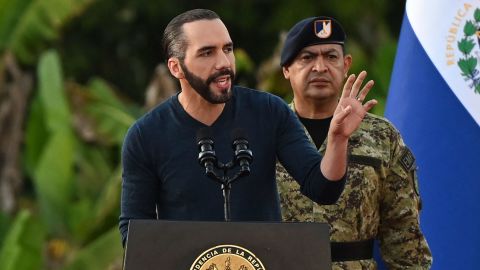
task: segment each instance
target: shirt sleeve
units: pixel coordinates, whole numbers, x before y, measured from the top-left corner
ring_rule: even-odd
[[[159,183],[152,169],[151,162],[146,153],[142,144],[142,138],[139,126],[135,125],[129,129],[124,142],[122,150],[122,163],[123,167],[122,176],[121,211],[119,222],[119,228],[122,238],[122,244],[125,245],[128,233],[128,224],[130,219],[156,219],[156,207],[157,199],[156,195],[159,189]]]
[[[278,116],[277,137],[277,157],[288,173],[299,183],[301,193],[319,204],[334,204],[340,196],[345,184],[345,175],[340,181],[329,181],[322,173],[320,169],[321,156],[313,146],[306,135],[298,118],[295,114],[284,102],[277,98],[279,100],[271,99],[273,113],[271,114]]]
[[[391,164],[383,188],[380,210],[381,220],[378,235],[383,259],[390,269],[429,269],[432,263],[432,258],[431,253],[425,238],[420,228],[419,217],[421,205],[416,174],[416,167],[413,155],[403,142],[398,132],[395,130],[393,137]]]

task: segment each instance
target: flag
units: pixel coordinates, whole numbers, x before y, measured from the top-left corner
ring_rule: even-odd
[[[480,247],[480,70],[480,0],[408,0],[399,40],[386,107],[385,116],[392,121],[400,131],[405,142],[415,154],[423,207],[421,214],[421,226],[433,254],[433,269],[479,269]]]

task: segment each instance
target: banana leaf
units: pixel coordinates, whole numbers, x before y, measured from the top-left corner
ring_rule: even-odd
[[[49,138],[35,171],[35,176],[34,183],[39,202],[43,220],[48,227],[50,233],[65,232],[67,223],[67,216],[73,191],[73,175],[75,138],[71,131],[65,130],[56,133]]]
[[[138,111],[133,111],[118,98],[111,87],[109,87],[107,83],[99,79],[94,79],[89,84],[87,90],[93,97],[94,101],[87,106],[86,111],[93,119],[95,121],[97,130],[103,141],[109,144],[121,145],[125,134],[130,126],[140,114]]]
[[[93,205],[93,221],[90,222],[90,226],[86,226],[84,243],[86,242],[98,236],[98,235],[112,226],[117,227],[120,210],[121,179],[121,166],[119,165],[110,177],[108,181],[104,186],[100,194]]]
[[[27,173],[31,179],[34,177],[34,172],[39,160],[45,146],[45,138],[47,138],[49,134],[46,127],[44,117],[43,108],[37,92],[37,95],[33,99],[30,106],[28,116],[26,120],[25,145],[23,152],[23,156],[22,161]]]
[[[13,51],[15,56],[24,64],[31,64],[35,62],[38,56],[45,48],[47,43],[57,38],[61,27],[66,23],[74,16],[81,13],[94,0],[0,0],[0,54],[5,50]]]
[[[77,159],[76,164],[77,169],[74,201],[69,211],[69,227],[70,225],[73,240],[78,244],[82,245],[89,242],[94,238],[103,233],[117,223],[119,210],[119,206],[120,182],[117,170],[113,171],[114,161],[108,160],[105,149],[83,146],[78,149],[80,154]],[[118,187],[113,192],[113,204],[111,199],[104,199],[106,190],[111,190],[112,182],[116,182]],[[99,208],[106,210],[98,210]]]
[[[73,184],[73,175],[75,148],[78,143],[71,127],[71,117],[64,91],[60,63],[58,56],[55,52],[49,51],[41,56],[39,64],[38,76],[39,78],[39,101],[43,114],[44,123],[49,135],[43,139],[44,147],[36,146],[37,149],[43,149],[34,170],[34,184],[40,204],[43,219],[50,233],[61,232],[66,230],[68,208],[71,201]]]
[[[48,130],[53,133],[59,130],[71,129],[71,115],[63,84],[63,78],[60,60],[58,54],[54,51],[48,51],[41,56],[38,67],[39,89],[39,97],[41,101],[43,110],[45,114],[45,120]]]
[[[42,269],[44,263],[42,255],[43,249],[43,245],[46,235],[43,227],[39,221],[31,215],[31,213],[27,210],[23,210],[18,213],[7,234],[0,250],[0,269],[5,270],[21,270]]]
[[[75,256],[65,269],[66,270],[99,270],[110,269],[112,265],[121,265],[123,254],[123,249],[121,244],[119,232],[117,226],[115,226],[99,237],[93,242],[78,251]]]

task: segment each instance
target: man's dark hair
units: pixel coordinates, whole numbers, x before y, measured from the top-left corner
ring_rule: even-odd
[[[187,44],[182,28],[185,23],[193,22],[199,20],[212,20],[220,18],[216,13],[210,10],[204,9],[193,9],[178,15],[170,21],[164,31],[162,43],[165,57],[168,59],[172,57],[176,57],[180,59],[184,61]]]

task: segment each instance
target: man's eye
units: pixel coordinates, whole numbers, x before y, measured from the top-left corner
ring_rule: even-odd
[[[328,55],[328,58],[332,60],[334,60],[338,59],[338,56],[333,54],[329,54],[331,55]]]
[[[208,51],[204,51],[200,53],[200,56],[205,56],[203,57],[210,56],[212,52],[209,50]]]
[[[224,50],[225,53],[229,53],[233,52],[233,47],[226,47]]]
[[[303,55],[301,58],[302,60],[307,61],[312,59],[314,57],[311,55]]]

